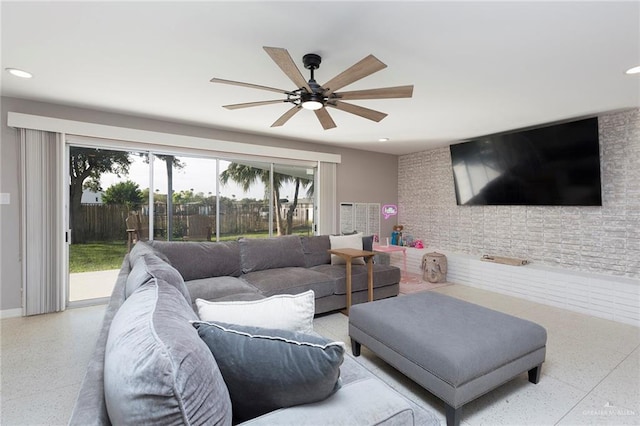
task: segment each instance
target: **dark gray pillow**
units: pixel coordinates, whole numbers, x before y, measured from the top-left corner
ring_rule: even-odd
[[[228,392],[215,360],[210,351],[189,322],[198,319],[189,304],[175,287],[161,280],[153,278],[126,299],[114,317],[110,327],[105,349],[104,366],[104,395],[109,418],[114,425],[168,424],[200,424],[231,425],[231,404]]]
[[[234,420],[238,422],[247,420],[277,409],[324,400],[340,388],[340,368],[344,355],[344,347],[342,342],[335,342],[321,337],[295,332],[254,327],[197,321],[193,323],[200,336],[211,350],[219,366],[231,397]]]
[[[373,249],[373,235],[369,235],[371,236],[363,236],[362,238],[363,246],[363,250],[368,251],[372,251]]]
[[[237,277],[241,276],[239,247],[237,241],[221,242],[178,242],[154,241],[150,243],[154,250],[165,255],[171,265],[179,271],[185,281],[206,278],[224,276],[233,276]]]
[[[244,238],[239,239],[242,272],[246,273],[276,268],[293,267],[305,267],[305,262],[304,255],[301,241],[299,236],[295,235],[283,236],[263,239],[257,238],[254,239]]]

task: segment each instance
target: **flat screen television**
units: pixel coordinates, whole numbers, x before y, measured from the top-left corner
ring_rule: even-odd
[[[536,205],[559,206],[602,206],[598,127],[597,117],[581,120],[482,137],[450,146],[457,205]]]

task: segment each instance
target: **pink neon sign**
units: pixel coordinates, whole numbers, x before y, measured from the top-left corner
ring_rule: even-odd
[[[390,205],[384,205],[382,208],[382,216],[383,214],[385,220],[392,216],[393,216],[397,215],[398,211],[397,206],[392,204]]]

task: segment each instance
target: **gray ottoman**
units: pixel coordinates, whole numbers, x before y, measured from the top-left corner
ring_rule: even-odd
[[[546,350],[546,330],[537,324],[435,292],[422,292],[353,306],[349,314],[349,331],[354,356],[360,356],[360,346],[364,345],[381,358],[436,396],[444,401],[448,426],[459,425],[463,405],[527,371],[532,384],[538,382]]]

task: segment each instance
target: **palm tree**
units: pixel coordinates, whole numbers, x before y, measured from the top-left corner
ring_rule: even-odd
[[[276,214],[277,235],[287,235],[293,233],[293,215],[298,203],[298,196],[300,187],[310,187],[307,191],[308,196],[312,196],[313,186],[313,181],[311,180],[273,172],[273,181],[274,186],[273,193],[274,207]],[[263,183],[267,192],[270,187],[270,171],[263,169],[237,163],[230,163],[226,170],[220,174],[221,183],[225,184],[231,180],[240,185],[245,192],[248,191],[251,185],[259,181]],[[287,214],[286,221],[286,225],[283,220],[281,212],[281,205],[280,190],[287,182],[294,182],[295,190],[293,202]]]

